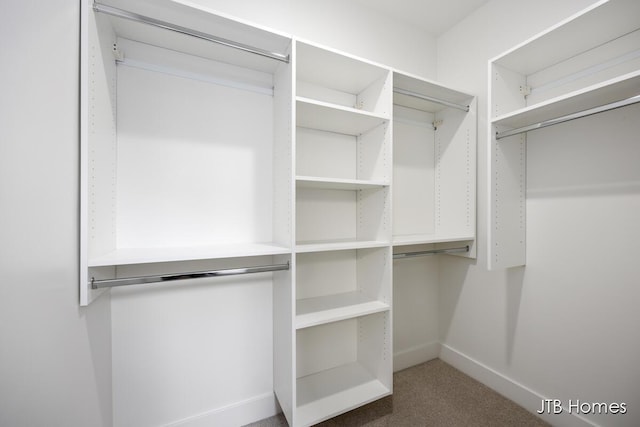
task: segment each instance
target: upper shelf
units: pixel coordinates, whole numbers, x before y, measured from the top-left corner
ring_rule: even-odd
[[[587,110],[629,98],[640,94],[640,70],[639,70],[580,90],[502,115],[492,120],[493,124],[513,128],[525,127],[534,124],[562,117],[573,113]]]
[[[302,97],[297,97],[297,125],[303,127],[351,135],[360,135],[389,120],[388,117],[351,108],[314,100]]]
[[[353,94],[360,94],[375,82],[384,79],[389,72],[388,69],[360,58],[352,57],[343,53],[338,53],[326,48],[322,48],[306,42],[297,42],[297,80],[341,92]]]
[[[291,42],[290,37],[224,16],[202,7],[188,6],[175,1],[161,0],[151,2],[116,0],[103,0],[95,3],[98,10],[103,6],[105,11],[115,8],[125,12],[124,16],[147,18],[146,21],[159,22],[160,26],[151,25],[140,20],[114,16],[104,12],[96,12],[96,19],[110,23],[115,36],[222,62],[236,65],[263,72],[273,73],[280,62],[264,56],[258,55],[207,40],[203,37],[195,37],[184,32],[168,30],[169,27],[179,27],[187,29],[189,33],[212,36],[217,39],[222,39],[236,44],[250,46],[264,51],[286,56]]]
[[[88,265],[90,267],[113,266],[133,264],[138,264],[195,260],[272,255],[291,254],[291,249],[271,243],[247,243],[245,244],[227,244],[204,246],[160,248],[120,248],[104,255],[90,259]]]
[[[393,100],[393,104],[432,113],[448,108],[448,104],[453,104],[462,107],[468,107],[473,100],[473,96],[448,88],[439,84],[406,74],[398,72],[394,72],[393,77],[393,83],[394,89]],[[442,102],[428,101],[428,97]],[[418,96],[410,96],[405,93],[412,93]]]
[[[492,62],[524,75],[529,75],[558,63],[566,59],[595,48],[640,28],[640,2],[636,0],[602,0],[515,47],[492,60]]]
[[[324,189],[343,190],[358,190],[374,188],[381,188],[389,185],[389,181],[376,181],[370,180],[348,179],[302,176],[296,176],[296,184],[298,188]]]

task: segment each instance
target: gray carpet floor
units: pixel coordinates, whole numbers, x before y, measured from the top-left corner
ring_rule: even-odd
[[[324,422],[317,425],[324,427],[369,427],[462,426],[466,427],[473,426],[507,427],[550,426],[510,400],[504,397],[440,360],[436,359],[398,372],[394,373],[394,394]],[[251,424],[246,427],[284,427],[288,425],[283,415],[279,415]]]

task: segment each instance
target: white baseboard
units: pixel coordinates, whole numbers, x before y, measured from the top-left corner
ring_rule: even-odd
[[[402,370],[439,357],[441,347],[439,342],[434,342],[417,346],[394,353],[393,364],[393,368],[394,372]]]
[[[219,408],[178,421],[165,425],[165,427],[209,427],[213,426],[220,427],[236,427],[241,426],[261,420],[275,415],[281,411],[274,394],[270,392],[263,395],[258,396],[220,408]]]
[[[538,393],[496,371],[444,344],[441,344],[440,359],[504,396],[513,401],[535,415],[556,427],[593,427],[597,425],[576,414],[571,414],[567,411],[557,414],[539,414],[535,412],[541,408],[542,399],[550,399]]]

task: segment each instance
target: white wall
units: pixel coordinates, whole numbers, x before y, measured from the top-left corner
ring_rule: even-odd
[[[478,262],[446,257],[441,263],[440,330],[443,347],[442,357],[504,392],[533,411],[540,407],[540,397],[591,402],[625,402],[630,409],[627,415],[588,416],[590,422],[608,426],[640,425],[640,371],[636,362],[640,359],[639,311],[640,293],[635,264],[636,243],[640,235],[640,226],[637,219],[640,208],[640,146],[637,141],[639,108],[635,106],[527,134],[527,267],[491,272],[486,271],[486,251],[478,249]],[[592,0],[493,0],[438,39],[438,81],[478,94],[479,98],[478,248],[486,248],[487,228],[487,60],[590,4]],[[579,420],[571,417],[552,416],[546,419],[555,425],[580,425]]]
[[[373,9],[366,8],[357,2],[346,0],[245,0],[241,1],[225,0],[190,0],[190,2],[261,25],[274,29],[333,48],[427,78],[435,78],[436,72],[435,56],[436,50],[435,38],[425,31],[404,22],[394,22],[385,14]]]
[[[272,291],[268,278],[243,276],[222,282],[218,278],[215,286],[186,286],[172,285],[112,290],[113,382],[114,426],[156,426],[170,423],[193,426],[204,425],[235,425],[251,422],[277,413],[272,390]],[[226,14],[410,72],[430,78],[435,76],[435,39],[426,32],[403,23],[389,22],[384,14],[366,9],[354,3],[335,0],[311,1],[257,1],[199,0],[194,2]],[[418,306],[404,312],[400,324],[430,319],[430,325],[412,334],[404,334],[402,344],[410,351],[404,356],[408,360],[434,351],[433,344],[437,339],[435,311],[424,313]],[[405,298],[414,301],[422,299],[433,305],[437,300],[437,283],[433,280],[425,290],[417,283],[407,283],[407,289],[414,295]],[[432,276],[437,275],[437,265],[431,265]]]
[[[78,162],[79,150],[78,127],[78,72],[79,2],[75,0],[0,2],[0,14],[3,18],[0,33],[2,92],[0,99],[0,246],[0,426],[108,426],[112,425],[111,392],[110,302],[108,296],[85,309],[79,307],[78,284]]]

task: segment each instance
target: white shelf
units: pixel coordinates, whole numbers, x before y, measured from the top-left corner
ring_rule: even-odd
[[[393,240],[392,242],[393,246],[413,245],[422,244],[445,243],[451,242],[470,241],[475,239],[475,236],[471,235],[451,235],[429,234],[414,234],[410,235],[401,235],[393,236]]]
[[[314,129],[351,135],[360,135],[388,121],[389,117],[384,116],[364,111],[302,97],[296,97],[297,111],[297,126]]]
[[[139,2],[107,1],[105,2],[138,14],[224,39],[228,39],[238,43],[281,54],[286,52],[291,42],[290,37],[233,19],[212,13],[204,8],[194,5],[185,5],[174,2]],[[262,56],[248,53],[237,49],[188,36],[177,32],[169,31],[131,20],[101,14],[100,16],[110,20],[116,33],[120,37],[191,54],[199,57],[211,59],[269,73],[275,72],[279,62]]]
[[[302,299],[297,301],[296,314],[296,329],[300,329],[376,313],[390,310],[390,305],[384,302],[372,299],[361,292],[349,292],[344,293],[313,298]]]
[[[275,255],[290,254],[291,250],[283,246],[267,243],[247,243],[245,244],[237,244],[202,246],[162,248],[122,248],[89,260],[89,267],[115,266],[119,265],[196,260]]]
[[[389,246],[391,242],[376,240],[365,240],[345,239],[343,240],[315,241],[302,241],[297,243],[295,249],[297,253],[321,252],[325,251],[344,250],[360,249],[384,247]]]
[[[380,188],[389,186],[389,182],[385,181],[364,180],[331,178],[304,176],[296,176],[296,184],[298,188],[326,189],[343,190],[357,190],[373,188]]]
[[[359,94],[376,81],[384,78],[388,71],[384,68],[361,58],[357,58],[322,47],[315,46],[306,42],[298,42],[297,56],[298,60],[297,67],[298,80],[346,93]]]
[[[640,94],[640,71],[635,71],[571,93],[503,115],[494,119],[492,124],[513,128],[522,127],[597,107],[632,97]]]
[[[599,46],[640,28],[640,3],[636,0],[602,0],[517,46],[496,58],[492,62],[524,75],[528,75],[558,63],[566,59]]]
[[[391,394],[391,390],[367,371],[363,366],[356,362],[297,379],[297,397],[298,403],[297,412],[299,425],[306,426],[314,424]]]
[[[454,104],[463,105],[468,105],[473,100],[473,96],[451,89],[441,85],[418,77],[396,72],[394,72],[394,89],[396,88],[437,99]],[[434,113],[442,110],[448,108],[446,105],[432,102],[398,93],[393,93],[393,104],[422,111]]]

